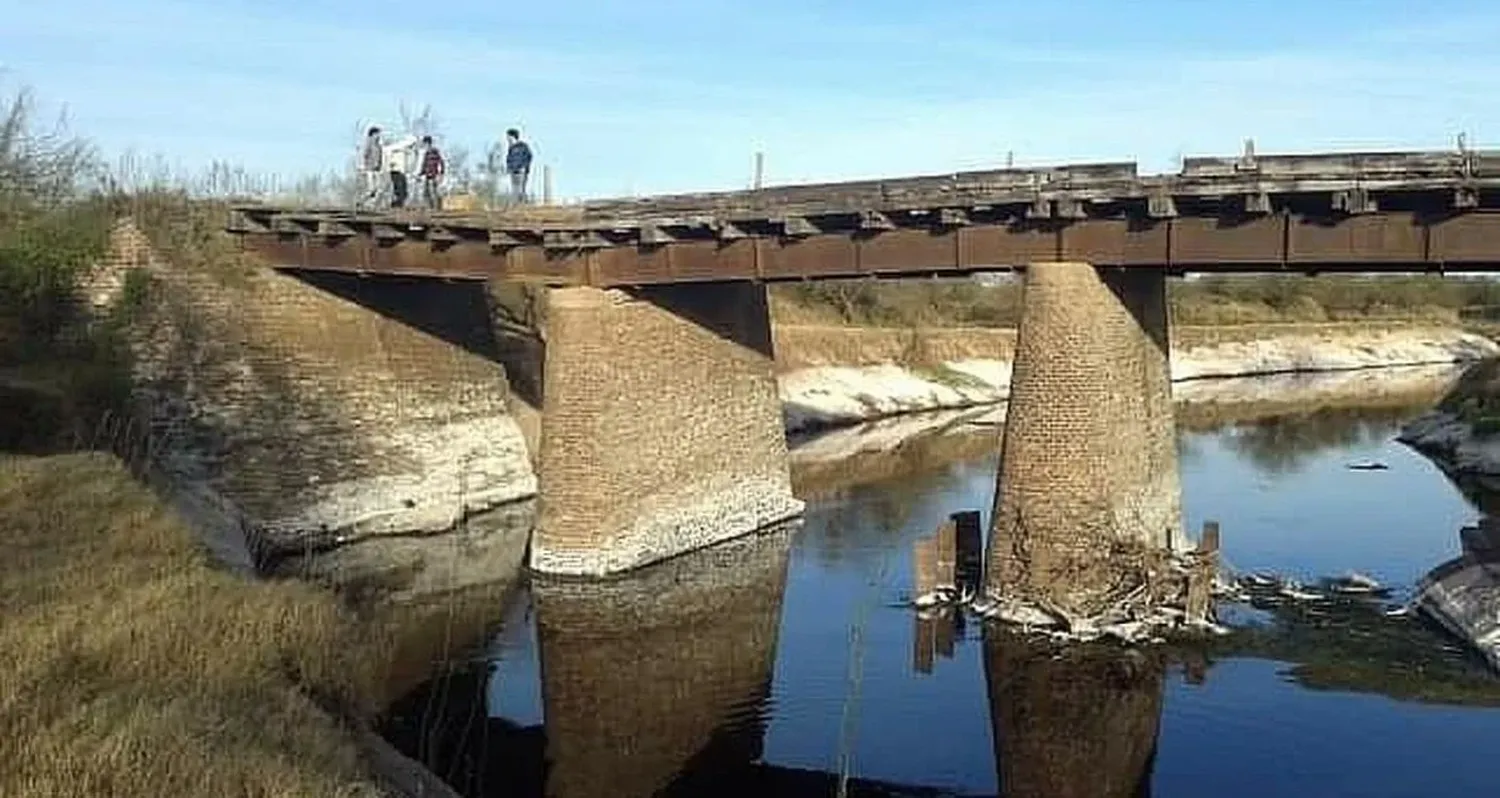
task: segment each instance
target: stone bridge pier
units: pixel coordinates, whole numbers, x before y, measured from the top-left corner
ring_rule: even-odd
[[[801,513],[804,504],[792,496],[782,415],[773,369],[774,357],[766,286],[745,281],[665,285],[626,290],[579,287],[543,289],[540,316],[543,357],[540,394],[542,413],[535,457],[540,498],[529,563],[538,572],[597,577],[634,568],[758,530]]]
[[[987,588],[991,594],[1045,599],[1070,612],[1088,613],[1116,589],[1118,572],[1138,556],[1168,549],[1181,531],[1180,490],[1169,366],[1168,314],[1165,270],[1105,270],[1086,263],[1039,263],[1025,269],[1024,294],[988,551]]]

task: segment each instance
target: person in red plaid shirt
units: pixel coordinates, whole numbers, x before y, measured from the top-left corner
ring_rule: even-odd
[[[445,173],[445,162],[440,152],[433,142],[431,136],[424,136],[421,141],[424,148],[419,173],[422,180],[425,203],[430,210],[439,210],[441,205],[440,182]]]

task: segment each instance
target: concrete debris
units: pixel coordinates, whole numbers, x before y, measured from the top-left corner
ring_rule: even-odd
[[[1330,586],[1333,591],[1344,594],[1357,595],[1375,594],[1383,591],[1381,584],[1373,578],[1357,572],[1350,572],[1344,576],[1330,581]]]
[[[1300,584],[1294,581],[1289,580],[1282,583],[1278,591],[1280,595],[1298,601],[1319,601],[1325,598],[1323,594],[1304,589]]]
[[[973,602],[975,596],[971,590],[965,590],[961,592],[956,588],[947,586],[941,586],[933,590],[918,596],[909,603],[912,607],[920,610],[943,607],[967,606]]]
[[[983,620],[991,620],[1020,628],[1024,632],[1063,642],[1085,642],[1104,640],[1131,646],[1162,644],[1175,635],[1229,635],[1234,630],[1217,621],[1212,610],[1195,618],[1189,610],[1188,592],[1180,583],[1167,590],[1149,590],[1144,585],[1124,596],[1113,605],[1088,617],[1074,616],[1042,601],[1025,601],[1012,597],[961,594],[950,588],[940,588],[914,601],[913,606],[961,611]],[[1263,571],[1242,574],[1216,573],[1209,582],[1209,591],[1216,600],[1240,605],[1259,601],[1319,604],[1335,600],[1368,600],[1389,594],[1389,590],[1371,576],[1352,571],[1340,577],[1319,580],[1325,591],[1279,575]],[[1164,572],[1193,574],[1200,565],[1193,552],[1175,557]],[[1386,617],[1400,617],[1412,611],[1409,605],[1382,609]]]
[[[1226,634],[1227,629],[1210,620],[1190,622],[1184,609],[1176,606],[1149,607],[1143,604],[1121,604],[1089,617],[1076,617],[1039,603],[1025,602],[1011,598],[980,597],[966,607],[969,613],[983,620],[992,620],[1020,628],[1025,632],[1044,636],[1057,641],[1084,643],[1104,639],[1127,645],[1145,645],[1165,642],[1166,637],[1175,633],[1203,633]]]

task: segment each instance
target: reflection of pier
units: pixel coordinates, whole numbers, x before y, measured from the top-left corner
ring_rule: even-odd
[[[790,538],[789,527],[673,559],[630,578],[605,583],[547,582],[536,587],[543,700],[547,741],[547,795],[562,798],[656,794],[696,789],[700,774],[731,770],[759,759],[764,731],[762,709],[769,695]]]
[[[987,629],[985,663],[1001,792],[1008,798],[1132,798],[1149,795],[1164,688],[1165,663],[1151,653],[1082,647],[1044,649],[999,629]]]
[[[392,731],[395,742],[467,796],[624,796],[737,795],[826,796],[837,793],[839,774],[765,763],[762,751],[790,542],[789,529],[706,549],[608,583],[552,582],[534,586],[545,725],[525,727],[486,714],[491,669],[481,663],[443,677],[440,685],[397,712],[406,719]],[[1127,789],[1144,782],[1152,760],[1163,677],[1160,663],[1110,650],[1053,661],[1052,652],[987,629],[985,662],[999,774],[1006,795],[1135,795]],[[952,796],[952,791],[850,778],[846,786],[849,796]],[[965,584],[979,580],[965,568],[952,568]]]

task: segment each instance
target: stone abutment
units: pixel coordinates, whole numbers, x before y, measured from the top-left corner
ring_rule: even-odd
[[[495,358],[482,285],[337,274],[293,274],[247,260],[224,259],[205,264],[168,263],[135,226],[124,222],[114,232],[111,254],[87,284],[90,304],[101,310],[128,300],[141,304],[130,327],[132,402],[149,440],[150,470],[162,480],[174,504],[203,529],[211,544],[246,537],[263,561],[388,537],[446,531],[468,514],[532,498],[537,488],[520,431],[508,411],[506,374]],[[146,297],[124,298],[127,275],[135,269]]]

